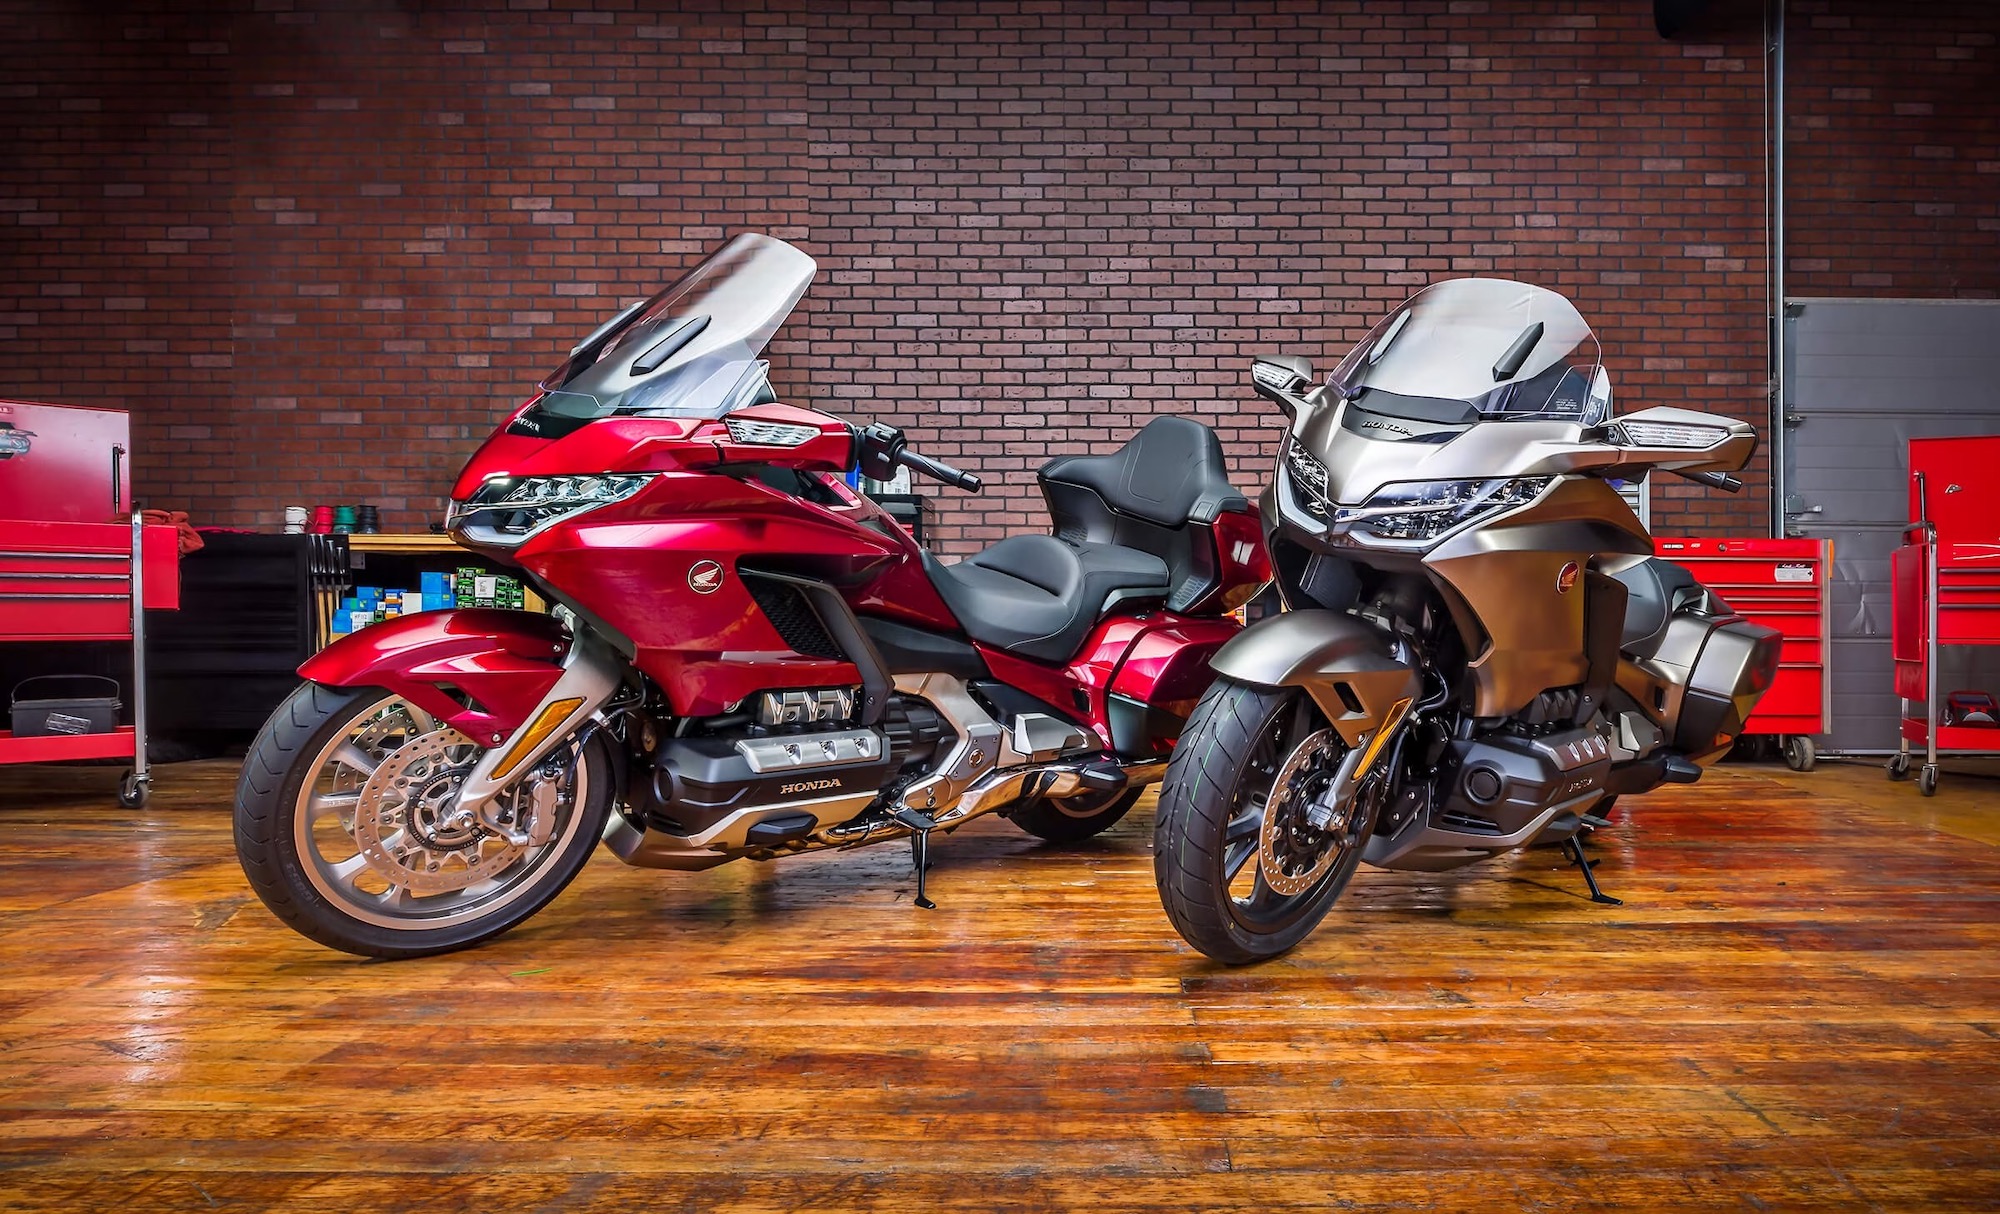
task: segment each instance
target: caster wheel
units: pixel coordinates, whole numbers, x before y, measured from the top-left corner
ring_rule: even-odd
[[[1908,777],[1910,764],[1909,757],[1905,754],[1898,754],[1891,757],[1886,766],[1887,776],[1892,781],[1898,781]]]
[[[1938,767],[1927,765],[1922,768],[1919,778],[1918,786],[1922,795],[1928,797],[1934,795],[1938,784]]]
[[[150,797],[150,782],[140,782],[133,770],[128,769],[121,775],[118,792],[119,803],[123,808],[136,809],[145,807]]]
[[[1811,737],[1803,735],[1792,735],[1784,738],[1782,747],[1784,760],[1789,768],[1796,772],[1810,772],[1816,767],[1816,747]]]

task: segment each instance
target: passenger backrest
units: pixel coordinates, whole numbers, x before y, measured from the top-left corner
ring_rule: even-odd
[[[1167,607],[1182,610],[1205,594],[1215,576],[1213,543],[1204,527],[1225,511],[1246,511],[1249,502],[1229,484],[1221,443],[1210,428],[1189,419],[1169,416],[1154,419],[1117,451],[1101,456],[1063,456],[1044,465],[1038,476],[1059,539],[1074,543],[1118,544],[1152,553],[1168,564],[1173,586]]]

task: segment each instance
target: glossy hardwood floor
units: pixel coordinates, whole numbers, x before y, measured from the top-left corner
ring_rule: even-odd
[[[1441,876],[1366,873],[1324,929],[1291,958],[1228,972],[1193,955],[1169,930],[1150,883],[1150,802],[1095,845],[1058,852],[989,819],[940,844],[932,913],[911,908],[907,851],[895,846],[685,876],[625,870],[606,854],[539,920],[485,948],[432,961],[371,964],[328,952],[283,930],[250,895],[230,851],[226,763],[163,768],[154,807],[132,816],[113,808],[111,771],[0,771],[0,1210],[959,1211],[1010,1210],[1993,1210],[2000,1199],[2000,849],[1958,834],[1905,784],[1909,813],[1839,797],[1844,780],[1881,780],[1880,771],[1722,769],[1701,785],[1632,802],[1595,850],[1622,909],[1589,905],[1576,873],[1547,851]],[[2000,784],[1950,778],[1936,802],[1969,823],[2000,815]]]

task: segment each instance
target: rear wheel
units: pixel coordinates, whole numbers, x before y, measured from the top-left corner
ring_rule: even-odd
[[[1143,794],[1143,787],[1080,795],[1058,800],[1039,798],[1011,810],[1008,815],[1021,829],[1044,840],[1058,844],[1078,842],[1101,833],[1123,818]]]
[[[562,747],[515,783],[483,814],[457,804],[456,790],[485,752],[480,746],[416,706],[381,688],[337,689],[307,682],[269,720],[246,759],[236,795],[235,836],[240,860],[258,896],[288,926],[321,944],[367,957],[406,958],[445,952],[482,942],[519,924],[553,899],[581,870],[602,830],[611,799],[610,763],[600,743]]]
[[[1363,847],[1388,792],[1386,776],[1365,777],[1345,799],[1336,799],[1335,773],[1348,750],[1304,693],[1294,688],[1264,688],[1223,679],[1211,687],[1190,717],[1162,784],[1155,826],[1155,880],[1168,917],[1182,937],[1207,956],[1227,964],[1245,964],[1279,955],[1301,942],[1325,916],[1358,867]]]

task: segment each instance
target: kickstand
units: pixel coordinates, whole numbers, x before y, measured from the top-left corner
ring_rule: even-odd
[[[894,814],[895,819],[912,829],[911,839],[912,855],[916,877],[915,906],[926,910],[935,909],[937,904],[926,896],[926,888],[928,861],[928,835],[937,823],[928,816],[914,809],[905,809]]]
[[[1613,906],[1623,906],[1623,900],[1603,893],[1595,877],[1593,869],[1596,862],[1585,857],[1581,841],[1573,835],[1563,845],[1563,851],[1573,864],[1580,868],[1589,890],[1590,900],[1594,903]]]

